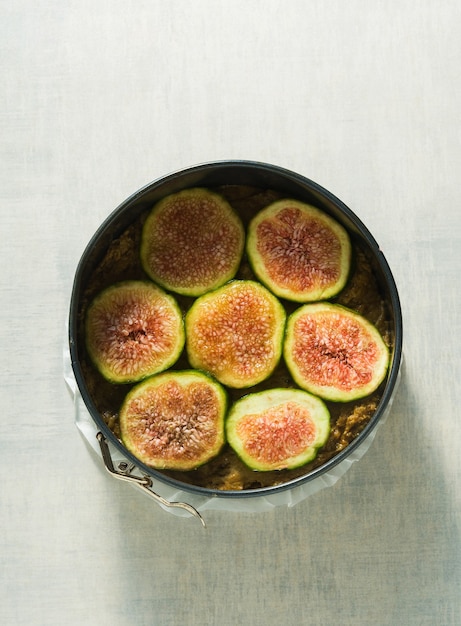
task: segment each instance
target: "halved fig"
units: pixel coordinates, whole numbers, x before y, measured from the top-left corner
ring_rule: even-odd
[[[193,188],[169,195],[156,204],[149,215],[143,227],[141,243],[141,258],[144,269],[150,278],[166,289],[184,295],[195,297],[220,286],[235,276],[243,254],[245,235],[243,226],[239,217],[225,199],[219,195],[204,188]]]
[[[295,200],[288,199],[277,201],[259,212],[250,223],[247,236],[247,253],[256,276],[279,297],[302,303],[327,299],[337,294],[345,285],[350,270],[351,246],[349,236],[344,228],[326,213],[310,205]]]
[[[327,441],[330,430],[330,414],[323,401],[305,391],[297,389],[273,389],[268,391],[250,394],[237,401],[233,406],[226,421],[226,435],[230,445],[247,466],[258,471],[266,471],[297,468],[314,459],[318,451]]]
[[[120,426],[121,438],[126,448],[145,464],[154,468],[184,471],[192,470],[208,461],[219,453],[224,443],[224,419],[227,403],[226,393],[219,383],[202,373],[188,370],[163,372],[136,385],[127,395],[120,411]]]
[[[281,356],[286,316],[284,308],[273,294],[260,284],[254,281],[235,280],[220,288],[197,299],[189,310],[186,316],[186,346],[190,364],[195,368],[208,372],[225,385],[235,388],[245,388],[263,381],[273,372]]]
[[[302,388],[327,400],[345,402],[364,397],[376,390],[385,377],[389,362],[389,351],[377,329],[364,317],[345,307],[329,303],[322,302],[305,305],[297,309],[288,319],[284,349],[285,360],[295,382]]]
[[[124,281],[108,287],[97,296],[89,306],[86,319],[86,343],[89,355],[97,368],[106,379],[114,383],[124,383],[135,382],[168,368],[177,360],[184,346],[185,341],[184,328],[181,312],[174,298],[152,283],[145,281]]]

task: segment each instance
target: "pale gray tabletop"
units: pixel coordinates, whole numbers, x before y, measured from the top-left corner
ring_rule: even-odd
[[[0,454],[2,473],[0,492],[0,622],[6,626],[245,625],[308,624],[317,625],[461,625],[461,511],[460,326],[461,6],[458,0],[322,1],[235,0],[231,1],[90,0],[5,0],[1,6],[1,220],[0,351],[1,385]],[[395,275],[403,306],[405,364],[392,411],[366,455],[336,483],[291,508],[283,506],[264,513],[206,512],[206,530],[195,520],[173,516],[130,487],[109,477],[75,428],[72,400],[63,380],[63,352],[71,286],[79,258],[96,228],[121,201],[148,182],[190,165],[220,159],[251,159],[287,167],[323,185],[349,206],[375,235]]]

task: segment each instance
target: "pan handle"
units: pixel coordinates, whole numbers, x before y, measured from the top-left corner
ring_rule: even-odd
[[[103,460],[106,468],[109,473],[116,478],[123,481],[130,482],[145,490],[156,502],[167,507],[174,507],[183,509],[199,519],[204,527],[206,527],[204,519],[196,509],[187,503],[179,502],[170,502],[159,495],[152,490],[153,483],[150,477],[146,475],[140,476],[131,473],[136,467],[125,462],[120,462],[117,470],[114,466],[107,441],[102,433],[98,432],[96,436],[99,443]]]

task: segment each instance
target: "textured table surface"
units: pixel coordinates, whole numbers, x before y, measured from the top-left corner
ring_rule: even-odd
[[[460,284],[461,207],[459,178],[461,169],[461,4],[456,0],[335,1],[209,0],[162,2],[158,0],[4,0],[0,6],[1,60],[0,385],[1,408],[0,431],[0,622],[7,626],[244,625],[309,624],[316,625],[461,625]],[[254,159],[293,169],[331,190],[361,218],[376,237],[393,270],[401,296],[404,318],[405,365],[392,412],[365,456],[339,482],[291,508],[281,507],[265,513],[207,512],[205,531],[196,521],[170,515],[129,486],[111,479],[84,443],[73,423],[73,405],[63,379],[62,353],[71,286],[80,255],[97,226],[128,195],[154,179],[187,166],[218,159]]]

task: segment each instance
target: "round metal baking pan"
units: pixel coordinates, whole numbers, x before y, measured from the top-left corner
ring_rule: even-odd
[[[140,469],[142,473],[183,492],[208,497],[230,499],[255,498],[293,489],[332,471],[351,457],[374,433],[375,428],[388,412],[397,386],[402,356],[402,316],[397,288],[390,268],[376,240],[359,218],[344,203],[323,187],[308,178],[278,166],[252,161],[237,160],[205,163],[164,176],[137,191],[118,206],[101,225],[88,243],[76,270],[70,304],[69,327],[69,345],[72,370],[83,401],[101,437],[108,441],[131,463]],[[333,217],[347,229],[352,239],[359,240],[367,249],[373,259],[374,270],[384,297],[389,305],[394,342],[388,374],[379,404],[367,425],[349,445],[322,465],[294,479],[275,486],[230,491],[209,489],[180,481],[144,465],[128,451],[110,429],[97,409],[89,391],[82,367],[82,358],[85,348],[78,331],[82,311],[84,290],[95,269],[105,254],[110,244],[157,201],[167,195],[192,187],[216,187],[223,185],[242,185],[278,191],[285,195],[317,206]]]

